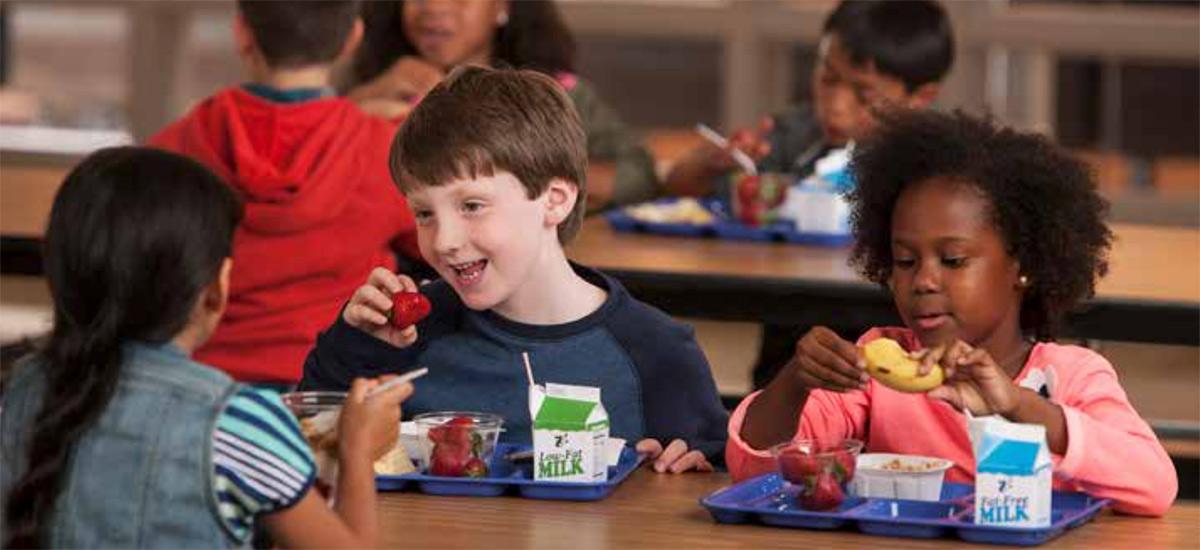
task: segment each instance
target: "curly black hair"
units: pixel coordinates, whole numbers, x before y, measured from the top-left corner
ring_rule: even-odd
[[[879,130],[856,147],[851,166],[857,186],[850,194],[852,231],[855,239],[850,261],[866,278],[885,286],[892,273],[892,218],[895,204],[906,187],[937,177],[950,177],[977,187],[990,202],[993,223],[1003,239],[1011,256],[1017,259],[1030,284],[1021,303],[1021,330],[1040,340],[1052,340],[1063,315],[1080,301],[1093,295],[1096,281],[1108,271],[1107,253],[1113,237],[1105,222],[1109,205],[1098,193],[1090,169],[1042,136],[999,127],[991,118],[978,119],[958,111],[948,114],[925,110],[899,110],[882,114]]]

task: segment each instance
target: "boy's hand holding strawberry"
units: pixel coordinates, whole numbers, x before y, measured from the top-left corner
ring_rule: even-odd
[[[415,342],[418,336],[415,324],[427,315],[431,307],[427,299],[418,291],[416,283],[408,276],[395,274],[384,268],[376,268],[371,273],[366,284],[358,288],[343,312],[343,320],[348,324],[397,347],[406,347]]]

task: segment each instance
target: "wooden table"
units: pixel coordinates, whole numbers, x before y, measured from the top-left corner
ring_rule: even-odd
[[[460,497],[433,497],[410,492],[381,494],[382,546],[412,548],[627,548],[640,547],[669,548],[878,548],[949,548],[967,545],[958,539],[930,540],[874,537],[851,531],[819,531],[776,528],[759,525],[717,525],[698,503],[702,497],[729,483],[727,474],[658,475],[644,469],[636,473],[604,501],[585,503],[527,500],[514,497],[482,498]],[[1103,512],[1091,523],[1070,531],[1043,548],[1195,548],[1200,540],[1200,506],[1192,502],[1175,505],[1164,518],[1135,518]]]
[[[578,238],[567,248],[570,256],[581,263],[602,269],[620,279],[634,295],[675,315],[721,320],[754,321],[801,325],[828,324],[865,327],[899,323],[890,299],[882,289],[860,278],[847,263],[849,249],[664,236],[614,232],[601,216],[586,220]],[[1191,345],[1200,345],[1200,231],[1194,229],[1118,224],[1112,226],[1116,239],[1110,257],[1110,274],[1100,282],[1096,297],[1067,319],[1067,333],[1072,336],[1101,339]]]

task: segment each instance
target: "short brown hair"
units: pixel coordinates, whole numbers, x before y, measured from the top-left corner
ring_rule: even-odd
[[[358,0],[283,0],[238,0],[238,7],[240,14],[253,35],[269,67],[276,69],[294,68],[329,63],[335,60],[353,29],[359,14],[360,6]]]
[[[497,170],[509,171],[522,183],[530,200],[540,196],[555,178],[574,183],[578,189],[578,198],[571,213],[558,227],[559,241],[565,243],[578,231],[585,210],[587,154],[585,133],[572,101],[555,80],[543,74],[527,70],[493,69],[469,66],[457,69],[427,95],[410,114],[397,133],[391,148],[390,165],[393,178],[404,193],[425,185],[438,186],[463,177],[493,176]]]

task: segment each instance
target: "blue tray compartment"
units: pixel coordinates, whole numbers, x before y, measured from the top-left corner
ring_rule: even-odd
[[[1041,544],[1089,521],[1111,501],[1098,499],[1082,493],[1054,492],[1052,498],[1052,524],[1043,528],[978,526],[973,523],[973,485],[944,482],[940,500],[935,502],[849,497],[838,509],[828,512],[813,512],[800,509],[795,503],[794,490],[788,487],[776,473],[771,473],[719,490],[702,499],[701,503],[718,523],[760,523],[773,526],[823,529],[856,528],[862,532],[875,535],[915,538],[933,538],[956,537],[972,542],[1027,546]]]
[[[723,239],[762,242],[778,242],[831,247],[843,247],[852,243],[852,235],[846,234],[804,233],[796,230],[794,224],[787,222],[781,222],[763,227],[750,226],[733,220],[726,200],[708,198],[700,200],[701,204],[716,216],[716,221],[708,224],[663,223],[642,221],[631,216],[623,209],[615,209],[603,214],[614,230],[622,232],[634,232],[675,236],[707,238],[715,237]],[[655,204],[670,204],[679,199],[667,198],[654,201]]]
[[[415,486],[419,491],[430,495],[490,497],[512,494],[527,498],[553,500],[590,501],[604,499],[637,468],[642,458],[630,447],[623,449],[618,465],[609,468],[608,481],[601,483],[571,483],[534,481],[530,464],[514,464],[503,457],[511,453],[530,450],[529,446],[498,444],[489,467],[489,476],[482,478],[455,478],[414,473],[397,476],[376,476],[376,488],[382,491],[392,491],[405,490]]]

